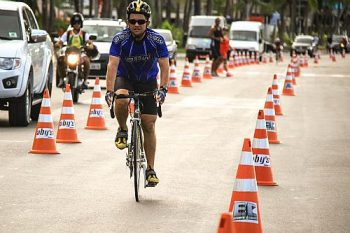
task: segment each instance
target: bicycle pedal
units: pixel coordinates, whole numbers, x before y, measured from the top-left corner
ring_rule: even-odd
[[[153,187],[157,186],[158,183],[147,183],[145,187]]]

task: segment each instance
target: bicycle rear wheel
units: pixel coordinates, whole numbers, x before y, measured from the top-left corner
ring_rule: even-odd
[[[135,123],[133,126],[132,140],[133,142],[133,169],[134,183],[135,199],[138,203],[139,201],[139,191],[140,181],[141,161],[141,153],[142,149],[141,136],[141,126]]]

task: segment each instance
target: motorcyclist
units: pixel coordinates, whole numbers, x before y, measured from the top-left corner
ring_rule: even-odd
[[[281,57],[281,52],[283,49],[282,43],[279,37],[276,37],[274,41],[274,47],[276,54],[276,59],[280,59]]]
[[[93,49],[93,42],[89,38],[89,34],[80,28],[84,27],[83,26],[83,16],[79,13],[74,13],[70,20],[70,24],[72,28],[68,29],[59,39],[55,45],[55,46],[60,48],[64,42],[67,42],[67,46],[72,46],[80,48],[84,47],[86,45],[88,48]],[[84,81],[82,85],[83,90],[88,88],[87,84],[87,80],[90,70],[90,58],[84,53],[81,54],[82,63],[84,66],[83,73],[83,77]],[[59,81],[58,87],[63,87],[64,83],[63,79],[66,73],[66,66],[65,57],[59,57],[57,64],[57,69]]]

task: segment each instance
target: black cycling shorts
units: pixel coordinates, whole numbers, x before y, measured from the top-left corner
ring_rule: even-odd
[[[115,82],[114,89],[116,91],[120,89],[126,89],[130,91],[134,91],[136,93],[141,93],[154,91],[157,87],[157,81],[156,79],[152,81],[148,82],[133,82],[133,81],[123,77],[117,77]],[[147,96],[145,97],[140,97],[141,107],[141,113],[144,114],[157,115],[157,104],[155,98],[152,96]]]

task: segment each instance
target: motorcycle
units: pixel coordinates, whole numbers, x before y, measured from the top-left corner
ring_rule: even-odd
[[[65,75],[63,79],[64,83],[63,91],[65,91],[66,84],[70,84],[70,86],[72,97],[74,103],[78,102],[79,98],[79,95],[83,93],[84,91],[83,85],[84,81],[84,67],[83,63],[82,54],[86,54],[90,60],[99,60],[100,55],[95,45],[91,50],[88,45],[83,46],[85,47],[79,48],[73,46],[67,47],[63,47],[59,52],[59,57],[65,61],[66,68]],[[90,40],[96,39],[96,36],[90,36]]]

